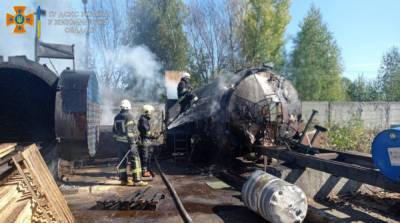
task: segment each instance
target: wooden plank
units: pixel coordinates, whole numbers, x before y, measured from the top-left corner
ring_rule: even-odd
[[[31,222],[32,214],[31,202],[27,202],[24,208],[19,214],[16,220],[15,219],[15,223],[29,223]]]
[[[7,150],[13,148],[15,148],[17,144],[18,143],[2,143],[4,144],[0,144],[0,152],[4,151],[2,150]]]
[[[0,153],[0,158],[2,158],[6,156],[15,150],[15,148],[10,148],[12,149],[4,150],[1,152]]]
[[[26,206],[27,203],[29,203],[29,200],[21,200],[23,201],[11,202],[7,205],[7,209],[6,209],[3,211],[1,213],[0,223],[5,223],[16,222],[16,218],[17,220],[19,215],[23,211]]]
[[[37,196],[35,192],[30,183],[30,182],[25,174],[24,170],[22,168],[19,164],[19,161],[17,161],[17,157],[20,157],[18,156],[13,156],[12,159],[20,175],[21,175],[24,182],[31,194],[33,198],[39,205],[39,206],[43,206],[42,202],[41,201]],[[47,222],[50,222],[50,218],[47,214],[46,217]]]
[[[70,210],[62,194],[54,180],[53,176],[51,174],[48,170],[47,166],[40,153],[38,149],[32,151],[35,155],[33,156],[36,161],[42,168],[42,169],[48,171],[43,175],[46,181],[47,181],[47,185],[53,185],[50,187],[56,201],[61,210],[64,214],[69,211],[70,213]],[[68,219],[68,215],[64,216],[67,217],[67,222],[71,222],[71,218],[69,221]],[[71,215],[72,217],[72,212]]]
[[[3,143],[5,144],[0,144],[0,158],[2,158],[6,156],[15,150],[17,148],[15,148],[17,144],[15,143]]]
[[[9,204],[16,201],[19,197],[17,189],[17,185],[10,185],[12,186],[7,186],[2,189],[2,195],[0,199],[0,211],[1,213],[6,209]]]
[[[49,202],[49,205],[51,208],[59,218],[58,220],[61,222],[73,223],[75,220],[67,204],[67,203],[53,178],[37,148],[35,145],[31,145],[21,153],[24,159],[24,162],[29,171],[32,175],[33,179],[37,182],[39,188],[43,189],[42,191]]]

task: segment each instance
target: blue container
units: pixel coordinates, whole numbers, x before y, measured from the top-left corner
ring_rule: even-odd
[[[374,139],[372,145],[372,158],[375,165],[382,173],[384,175],[392,180],[397,181],[395,182],[400,182],[400,127],[398,128],[394,128],[382,131]]]

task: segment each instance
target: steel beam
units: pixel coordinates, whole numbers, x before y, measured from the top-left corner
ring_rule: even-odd
[[[282,147],[278,148],[264,148],[261,146],[256,146],[259,152],[264,155],[295,164],[301,167],[306,167],[324,172],[329,173],[335,176],[348,178],[359,182],[379,187],[388,190],[395,192],[400,192],[400,184],[396,183],[383,175],[377,170],[365,167],[347,163],[332,160],[322,159],[317,157],[313,155],[305,154],[293,151],[287,149]]]
[[[306,145],[300,144],[294,141],[289,141],[290,147],[301,152],[305,152],[308,151],[314,153],[337,153],[338,155],[337,161],[339,161],[347,163],[354,164],[370,168],[375,168],[374,164],[373,163],[371,155],[357,152],[349,151],[339,151],[334,149],[328,148],[326,148],[310,147]]]

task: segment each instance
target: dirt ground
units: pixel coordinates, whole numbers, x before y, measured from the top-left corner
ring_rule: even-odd
[[[156,211],[142,210],[129,210],[124,211],[114,210],[99,210],[95,208],[96,201],[104,200],[111,196],[120,198],[124,198],[145,187],[120,186],[115,168],[116,164],[114,161],[108,164],[103,162],[100,164],[75,168],[72,174],[64,177],[64,182],[60,187],[77,221],[85,223],[106,222],[124,223],[129,222],[163,222],[168,223],[183,222],[167,189],[159,175],[155,176],[154,180],[150,183],[150,187],[146,194],[162,193],[166,196]],[[230,186],[219,188],[209,186],[213,184],[221,185],[221,180],[211,174],[208,169],[200,169],[186,163],[170,159],[160,161],[161,167],[173,185],[184,205],[194,222],[208,222],[212,223],[227,222],[231,223],[248,222],[266,222],[263,218],[246,208],[240,200],[240,192]],[[400,197],[390,195],[391,199],[387,199],[388,195],[380,195],[376,193],[346,197],[332,198],[317,201],[309,200],[308,214],[305,222],[399,222],[400,218],[399,205]],[[154,166],[152,169],[156,172]]]
[[[159,206],[158,210],[154,211],[141,211],[131,210],[127,211],[107,210],[94,210],[93,208],[98,200],[103,200],[112,195],[123,198],[141,189],[137,187],[127,186],[120,186],[114,166],[115,162],[110,165],[94,166],[83,167],[74,170],[74,174],[66,177],[64,184],[61,188],[77,222],[114,222],[118,223],[129,222],[183,222],[166,187],[158,174],[150,184],[151,188],[146,193],[162,192],[166,197]],[[207,183],[219,182],[220,180],[206,172],[172,160],[160,161],[161,167],[173,185],[184,205],[194,222],[266,222],[261,217],[246,208],[240,200],[240,193],[232,188],[228,187],[220,189],[213,189]]]

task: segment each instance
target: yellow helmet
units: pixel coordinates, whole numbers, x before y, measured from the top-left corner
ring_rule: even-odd
[[[145,104],[142,108],[144,113],[146,114],[150,114],[155,110],[153,106],[151,105],[146,104],[146,106]]]

